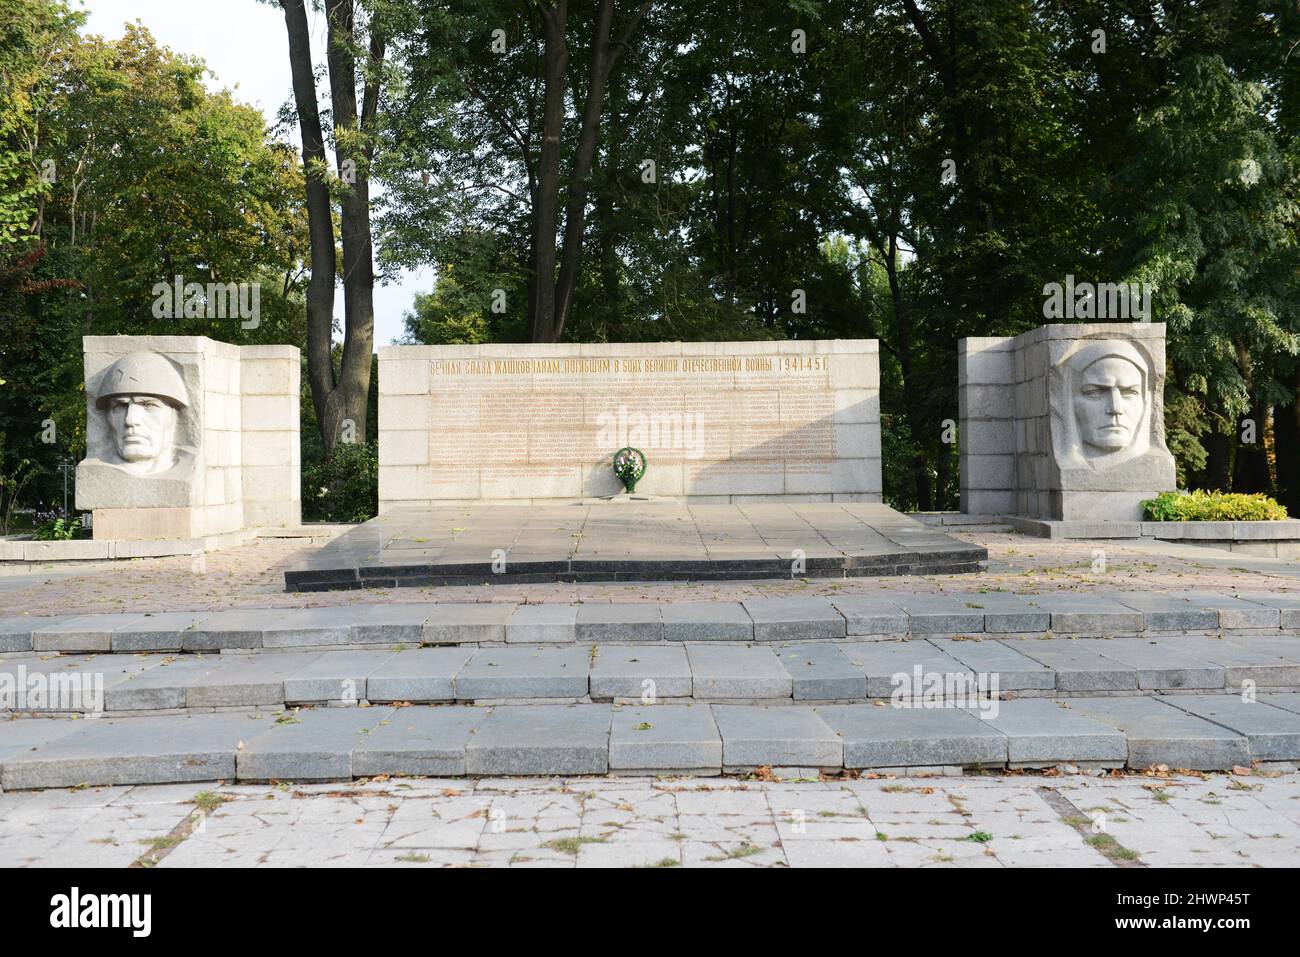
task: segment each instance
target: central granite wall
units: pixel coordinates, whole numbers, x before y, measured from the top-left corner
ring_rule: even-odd
[[[614,451],[628,444],[645,452],[649,465],[636,493],[699,502],[797,501],[881,501],[878,345],[875,340],[816,340],[812,341],[601,344],[517,344],[454,346],[394,346],[379,348],[379,511],[398,506],[490,501],[539,502],[617,494],[622,488],[609,466]]]

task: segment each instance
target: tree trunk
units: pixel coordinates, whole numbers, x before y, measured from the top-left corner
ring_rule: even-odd
[[[555,277],[561,137],[564,109],[565,77],[568,55],[565,36],[567,24],[567,0],[554,0],[554,7],[543,2],[541,9],[545,40],[544,65],[544,101],[542,127],[543,138],[538,167],[537,201],[534,207],[534,250],[532,330],[531,339],[535,342],[558,342],[555,311]]]
[[[1278,497],[1292,515],[1300,514],[1300,366],[1289,374],[1287,384],[1294,397],[1290,405],[1274,407],[1274,444]]]
[[[308,379],[319,430],[327,455],[331,454],[340,434],[340,421],[331,351],[336,257],[329,191],[323,178],[327,164],[317,103],[310,47],[310,34],[303,0],[281,0],[288,35],[291,76],[302,141],[309,229],[311,270],[306,292]]]

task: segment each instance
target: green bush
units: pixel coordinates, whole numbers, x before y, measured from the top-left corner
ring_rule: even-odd
[[[377,515],[378,507],[377,483],[378,467],[377,446],[373,443],[338,443],[331,458],[304,467],[302,483],[303,518],[308,521],[363,522]]]
[[[1142,503],[1145,516],[1149,521],[1275,521],[1288,519],[1287,509],[1271,497],[1260,493],[1251,494],[1196,490],[1188,492],[1166,492]]]

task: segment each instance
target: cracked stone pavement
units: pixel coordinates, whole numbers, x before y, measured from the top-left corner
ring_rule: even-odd
[[[1269,776],[1199,775],[1006,775],[807,781],[711,779],[600,778],[476,780],[397,779],[322,785],[164,785],[0,794],[0,866],[126,867],[251,866],[530,866],[591,867],[668,866],[1092,867],[1143,866],[1243,867],[1300,866],[1300,773]]]

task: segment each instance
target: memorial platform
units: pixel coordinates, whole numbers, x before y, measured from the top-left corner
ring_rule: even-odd
[[[664,581],[826,578],[975,572],[987,557],[987,549],[956,540],[878,503],[734,504],[699,505],[621,497],[550,505],[485,504],[395,508],[324,545],[311,559],[285,571],[286,590],[303,591],[385,587],[567,581]]]

